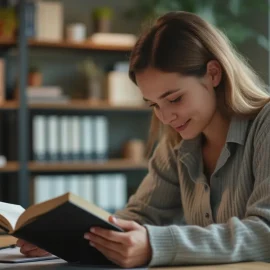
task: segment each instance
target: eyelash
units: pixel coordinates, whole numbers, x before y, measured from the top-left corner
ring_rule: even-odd
[[[168,102],[172,103],[176,103],[180,101],[182,97],[181,96],[177,98]],[[158,105],[156,104],[153,104],[149,105],[149,107],[155,107]]]

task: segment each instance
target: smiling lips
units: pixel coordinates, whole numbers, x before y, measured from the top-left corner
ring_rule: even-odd
[[[189,118],[189,120],[185,122],[185,123],[180,126],[174,128],[178,131],[183,131],[187,126],[190,120]]]

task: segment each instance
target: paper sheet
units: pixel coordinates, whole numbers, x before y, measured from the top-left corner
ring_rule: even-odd
[[[20,252],[20,248],[18,247],[14,247],[16,248],[9,248],[0,250],[0,262],[3,263],[20,263],[25,262],[40,261],[47,260],[58,259],[57,257],[53,255],[42,257],[26,257],[22,254]]]

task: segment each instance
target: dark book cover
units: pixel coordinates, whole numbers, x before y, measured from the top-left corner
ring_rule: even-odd
[[[89,245],[89,241],[84,238],[84,233],[89,231],[90,227],[97,226],[117,231],[122,231],[121,229],[106,221],[94,215],[70,202],[67,202],[48,212],[29,221],[26,225],[19,229],[13,234],[14,236],[25,240],[40,247],[62,259],[68,261],[66,262],[83,264],[104,265],[113,265],[113,263],[107,260],[105,256],[93,247]]]

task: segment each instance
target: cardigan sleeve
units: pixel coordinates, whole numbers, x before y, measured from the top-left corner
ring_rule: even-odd
[[[183,215],[179,185],[177,168],[174,151],[171,145],[167,141],[165,136],[157,146],[149,162],[148,172],[134,195],[130,197],[129,201],[124,209],[116,212],[115,216],[125,219],[133,220],[141,224],[145,224],[166,225],[174,223],[179,224],[184,224]]]
[[[260,127],[254,138],[253,171],[255,180],[253,190],[247,204],[244,218],[233,217],[223,224],[212,224],[206,227],[202,227],[193,225],[181,226],[176,225],[164,226],[160,226],[146,225],[148,232],[152,249],[152,259],[150,262],[150,266],[159,265],[203,264],[226,263],[244,261],[261,261],[270,262],[270,121],[265,121]]]

